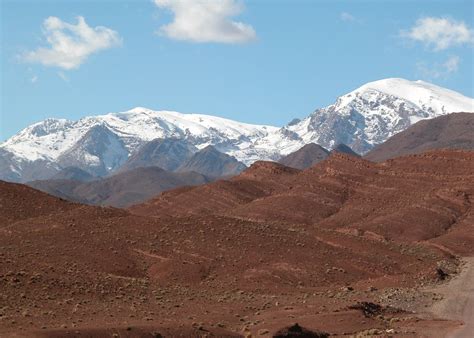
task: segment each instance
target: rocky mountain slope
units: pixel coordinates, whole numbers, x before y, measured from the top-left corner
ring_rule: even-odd
[[[170,138],[172,139],[156,139],[146,143],[130,156],[126,162],[120,167],[120,171],[125,171],[136,168],[154,166],[170,171],[175,171],[188,160],[198,151],[198,149],[184,140]]]
[[[348,146],[342,143],[340,144],[339,144],[330,151],[331,154],[337,152],[353,156],[360,157],[360,155],[354,151]]]
[[[76,167],[66,167],[51,177],[51,180],[71,180],[83,182],[91,181],[93,180],[98,178],[94,176],[83,170]]]
[[[326,159],[331,155],[335,153],[341,153],[353,156],[359,157],[361,156],[354,152],[351,148],[344,144],[339,144],[330,151],[318,145],[313,143],[309,143],[296,151],[287,155],[282,157],[278,162],[288,167],[299,169],[306,169]]]
[[[0,229],[12,223],[31,218],[36,218],[55,213],[62,213],[76,208],[78,205],[64,201],[24,185],[0,181]]]
[[[212,146],[208,146],[197,152],[180,166],[177,170],[180,172],[189,172],[191,171],[200,173],[211,178],[228,177],[237,175],[247,167],[244,164],[238,161],[233,157],[218,151]]]
[[[258,151],[245,148],[278,128],[274,127],[251,125],[211,116],[162,111],[158,112],[143,108],[136,108],[126,112],[84,118],[78,121],[70,121],[58,119],[49,119],[30,126],[0,145],[0,151],[4,152],[0,165],[0,178],[12,181],[26,181],[49,178],[66,166],[73,166],[86,171],[95,176],[104,176],[117,170],[129,160],[136,161],[132,157],[145,144],[156,139],[180,139],[191,145],[189,150],[197,151],[212,143],[222,152],[238,155],[248,161],[259,158]],[[143,163],[143,151],[140,165],[127,163],[132,167],[147,165]],[[189,154],[180,153],[186,157],[179,158],[179,162],[184,162]]]
[[[432,118],[454,112],[473,112],[474,100],[452,91],[425,82],[400,79],[385,79],[366,84],[355,90],[338,98],[334,104],[317,110],[301,121],[295,121],[282,128],[247,124],[212,116],[152,110],[140,107],[124,112],[83,118],[77,121],[70,121],[62,119],[49,119],[29,126],[0,145],[0,179],[25,182],[30,180],[49,178],[63,168],[73,166],[86,171],[94,176],[105,176],[119,169],[147,142],[157,139],[181,139],[197,149],[202,149],[209,145],[247,165],[259,160],[277,160],[309,143],[317,143],[328,150],[343,142],[358,153],[363,154],[419,120]]]
[[[0,335],[33,337],[78,335],[94,337],[111,336],[201,336],[270,335],[298,321],[305,328],[324,331],[336,336],[379,335],[434,336],[459,324],[434,318],[418,309],[432,302],[435,295],[421,293],[420,286],[435,284],[446,273],[455,273],[458,262],[455,255],[474,255],[473,209],[474,183],[474,154],[466,151],[435,151],[399,158],[378,164],[339,153],[303,171],[272,162],[257,162],[236,177],[200,186],[169,191],[150,201],[126,210],[89,206],[63,201],[19,184],[0,182],[0,229],[5,235],[0,237],[1,317]]]
[[[166,140],[158,139],[147,143],[143,146],[116,172],[106,177],[95,177],[81,169],[74,167],[68,167],[55,174],[51,179],[30,181],[25,184],[50,194],[70,201],[95,205],[108,205],[118,207],[124,207],[142,202],[159,194],[164,191],[180,187],[197,185],[206,183],[216,179],[234,176],[246,169],[245,165],[228,155],[218,152],[214,147],[210,146],[193,153],[194,148],[182,140]],[[153,166],[154,162],[173,169],[173,171],[163,169],[157,166]]]
[[[28,185],[49,194],[71,201],[95,205],[100,205],[120,207],[124,207],[143,202],[157,195],[163,191],[169,190],[177,187],[199,185],[209,182],[211,180],[204,175],[194,172],[184,172],[176,173],[167,171],[157,167],[141,167],[116,174],[102,179],[85,182],[81,182],[76,180],[60,179],[41,180],[29,182]]]
[[[329,151],[318,145],[314,143],[309,143],[298,150],[281,158],[278,162],[286,166],[298,169],[305,169],[310,167],[317,163],[318,163],[329,157]]]
[[[365,156],[366,159],[373,161],[382,161],[404,155],[420,153],[432,149],[459,149],[474,150],[474,114],[470,113],[457,113],[438,117],[433,119],[418,122],[406,130],[395,135],[382,144],[378,145]]]
[[[376,145],[381,143],[397,133],[407,128],[412,124],[422,119],[427,119],[455,112],[474,112],[474,100],[452,91],[421,81],[411,81],[393,78],[372,82],[338,98],[334,104],[316,111],[308,117],[296,124],[286,127],[287,133],[295,134],[306,143],[313,142],[331,150],[337,143],[343,143],[349,146],[357,153],[364,154]]]
[[[269,162],[257,162],[241,174],[227,181],[220,181],[201,186],[167,192],[141,205],[133,206],[132,211],[143,215],[180,214],[182,209],[187,215],[225,214],[244,219],[284,223],[290,226],[297,224],[317,225],[326,228],[349,232],[358,231],[377,234],[393,241],[408,240],[428,240],[442,235],[458,221],[467,225],[472,219],[472,198],[474,191],[474,153],[467,151],[453,151],[443,150],[408,156],[378,164],[356,157],[340,153],[333,154],[326,160],[308,169],[302,171],[285,167],[280,164]],[[413,219],[418,219],[419,226],[412,228]]]

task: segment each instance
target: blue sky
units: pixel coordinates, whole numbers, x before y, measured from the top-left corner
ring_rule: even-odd
[[[423,79],[460,92],[468,96],[474,96],[473,71],[473,1],[399,1],[207,0],[221,5],[209,14],[205,5],[181,6],[174,4],[182,0],[127,1],[43,1],[1,0],[1,101],[0,140],[4,140],[28,125],[48,117],[75,119],[85,116],[127,110],[136,106],[216,115],[251,123],[282,125],[297,117],[304,117],[315,109],[332,103],[336,97],[370,81],[388,77]],[[67,50],[68,55],[57,55],[45,39],[68,25],[77,25],[79,16],[84,18],[85,27],[96,35],[82,45]]]

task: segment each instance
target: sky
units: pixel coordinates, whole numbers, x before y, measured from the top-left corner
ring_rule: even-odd
[[[153,109],[214,115],[250,123],[281,126],[296,118],[305,117],[316,109],[329,105],[338,97],[368,82],[390,77],[400,77],[412,80],[422,79],[474,98],[474,2],[454,0],[343,1],[331,0],[222,0],[44,1],[0,0],[0,78],[0,141],[5,140],[30,124],[50,117],[76,119],[86,116],[125,111],[138,106]]]

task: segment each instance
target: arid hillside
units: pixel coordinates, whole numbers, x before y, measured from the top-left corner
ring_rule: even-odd
[[[456,231],[458,224],[470,220],[474,185],[474,153],[465,151],[434,151],[427,153],[403,157],[378,164],[340,153],[333,154],[329,159],[307,170],[300,171],[269,162],[258,162],[241,175],[226,181],[220,181],[203,186],[167,192],[144,204],[133,207],[131,211],[138,214],[150,216],[161,216],[166,214],[223,215],[252,221],[285,223],[289,225],[302,224],[309,229],[320,228],[361,234],[365,236],[378,236],[385,240],[404,242],[426,241]],[[462,250],[458,245],[454,250]]]
[[[393,136],[383,143],[377,146],[367,154],[365,156],[366,159],[377,162],[406,155],[425,152],[429,150],[442,149],[455,149],[474,150],[474,114],[467,112],[465,113],[454,113],[427,120],[420,121],[409,128]]]
[[[119,336],[140,337],[210,335],[221,336],[270,335],[297,322],[309,330],[320,330],[336,335],[370,332],[428,333],[458,325],[419,314],[416,306],[433,300],[417,291],[419,286],[435,283],[456,271],[458,263],[456,256],[473,254],[474,153],[465,151],[439,151],[405,157],[378,164],[339,153],[309,169],[302,171],[271,162],[258,162],[236,177],[196,187],[173,190],[128,210],[87,206],[63,201],[22,185],[0,182],[0,253],[1,257],[0,336],[74,336],[78,332],[92,337]]]

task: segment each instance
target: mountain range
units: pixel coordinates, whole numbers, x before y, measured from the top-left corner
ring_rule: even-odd
[[[142,167],[123,172],[104,178],[87,182],[83,182],[75,180],[58,179],[42,180],[29,182],[28,185],[37,189],[67,200],[87,204],[100,205],[120,207],[124,207],[145,201],[157,195],[163,191],[183,186],[190,186],[208,183],[210,180],[204,175],[194,172],[188,172],[176,173],[167,171],[157,167]]]
[[[453,91],[421,81],[411,81],[395,78],[391,78],[368,83],[353,91],[338,98],[334,104],[317,110],[302,120],[295,120],[283,127],[247,124],[213,116],[152,110],[138,107],[125,112],[86,117],[76,121],[60,119],[48,119],[29,126],[0,145],[0,179],[21,182],[51,178],[65,168],[74,167],[97,177],[104,177],[121,170],[153,165],[174,171],[199,150],[211,145],[219,152],[233,157],[247,166],[258,160],[271,160],[276,161],[310,143],[314,143],[330,150],[342,143],[363,155],[377,145],[422,119],[428,119],[454,112],[474,112],[474,100]],[[163,142],[170,139],[183,141],[168,148]],[[166,159],[153,155],[153,148],[159,153],[167,153]]]
[[[25,179],[47,173],[51,177],[22,184],[0,181],[0,245],[2,296],[0,337],[19,334],[26,337],[107,336],[208,336],[229,337],[260,336],[306,332],[294,320],[321,336],[356,336],[401,334],[439,336],[459,325],[460,321],[444,320],[427,312],[436,300],[433,291],[441,281],[449,283],[474,253],[474,151],[474,113],[448,113],[447,107],[428,119],[409,118],[409,126],[400,130],[366,152],[349,138],[360,137],[348,131],[346,141],[322,146],[322,139],[304,141],[294,137],[294,151],[273,142],[276,161],[249,160],[241,154],[256,154],[263,148],[243,147],[244,142],[259,144],[266,138],[281,134],[284,128],[240,126],[248,136],[243,136],[232,121],[220,130],[209,127],[202,135],[224,139],[242,147],[226,153],[221,143],[192,136],[196,131],[143,140],[144,131],[132,136],[132,128],[152,128],[152,121],[138,126],[131,122],[112,129],[118,114],[106,115],[114,123],[91,125],[74,142],[70,140],[77,127],[45,134],[13,143],[15,149],[38,156],[20,170],[7,172],[14,178]],[[20,162],[10,148],[2,146],[0,160],[3,171]],[[341,111],[332,116],[333,131],[362,112],[345,115]],[[390,103],[385,101],[371,107],[379,120],[397,113],[384,110]],[[290,127],[320,119],[327,111],[289,125],[283,134],[291,135]],[[472,283],[466,281],[466,287],[445,300],[454,304]],[[47,158],[39,153],[47,140],[51,149]],[[130,118],[144,118],[140,113],[125,113]],[[217,121],[209,117],[198,123]],[[155,118],[162,113],[150,112]]]
[[[164,191],[184,186],[200,185],[217,179],[237,175],[247,167],[231,156],[218,152],[214,147],[209,146],[194,153],[190,151],[184,156],[180,156],[188,149],[184,141],[171,139],[169,140],[156,140],[148,143],[126,162],[124,166],[117,172],[106,177],[95,177],[76,167],[68,167],[62,170],[49,179],[45,180],[36,180],[26,183],[30,186],[47,193],[67,200],[87,204],[123,207],[142,202]]]
[[[214,147],[209,146],[193,154],[182,164],[178,164],[173,161],[176,149],[183,149],[183,141],[170,139],[149,142],[143,147],[147,152],[138,151],[118,172],[105,178],[95,177],[80,169],[73,167],[65,168],[48,180],[38,180],[26,183],[30,186],[55,196],[72,201],[96,205],[108,205],[118,207],[126,207],[143,202],[165,191],[185,186],[201,185],[218,179],[231,178],[247,168],[231,156],[218,152]],[[365,155],[365,159],[378,162],[410,154],[415,154],[437,149],[455,149],[474,150],[474,114],[466,113],[454,113],[427,120],[419,121],[406,130],[395,135]],[[279,163],[294,169],[307,169],[339,153],[359,157],[350,147],[340,144],[330,151],[314,143],[309,143],[296,151],[280,159]],[[155,165],[148,166],[145,164],[156,164],[155,159],[164,159],[163,166],[174,163],[174,171],[163,169]],[[142,161],[143,156],[147,161]]]

